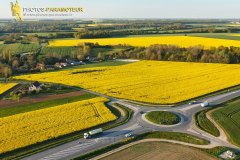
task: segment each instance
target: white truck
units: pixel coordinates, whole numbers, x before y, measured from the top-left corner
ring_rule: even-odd
[[[205,102],[201,103],[201,107],[205,107],[209,106],[209,104],[206,100]]]
[[[84,139],[91,138],[91,136],[93,136],[99,134],[103,132],[103,130],[104,129],[101,128],[97,129],[84,133],[83,137],[84,135]]]

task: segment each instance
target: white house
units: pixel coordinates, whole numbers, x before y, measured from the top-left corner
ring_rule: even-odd
[[[235,154],[231,151],[228,150],[227,153],[227,157],[231,159],[233,159],[235,156]]]
[[[44,85],[45,84],[40,83],[37,81],[33,83],[29,86],[28,90],[31,91],[40,91]]]

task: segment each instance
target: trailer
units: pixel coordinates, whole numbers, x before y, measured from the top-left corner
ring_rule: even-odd
[[[205,102],[201,103],[201,107],[205,107],[209,106],[209,104],[206,100]]]
[[[90,138],[95,135],[99,134],[103,132],[103,130],[104,129],[101,128],[97,129],[84,133],[84,139]]]

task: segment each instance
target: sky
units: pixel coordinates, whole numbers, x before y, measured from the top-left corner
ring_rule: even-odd
[[[196,18],[225,18],[240,19],[240,0],[19,0],[21,8],[26,7],[83,7],[84,11],[83,13],[74,14],[71,18],[131,18]],[[10,2],[16,0],[0,0],[0,18],[12,18],[10,6]]]

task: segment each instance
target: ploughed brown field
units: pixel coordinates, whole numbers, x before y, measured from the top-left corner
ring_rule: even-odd
[[[213,157],[212,156],[198,149],[185,146],[181,145],[173,144],[161,142],[143,142],[145,143],[138,144],[121,151],[120,151],[102,159],[103,160],[123,160],[121,159],[128,160],[213,160],[217,159]]]
[[[76,91],[67,93],[59,94],[49,94],[39,95],[28,97],[21,98],[16,104],[16,101],[14,100],[1,100],[0,103],[0,108],[7,108],[22,105],[26,104],[26,105],[34,103],[47,101],[52,100],[67,98],[71,97],[78,96],[86,94],[85,92],[81,91]]]

